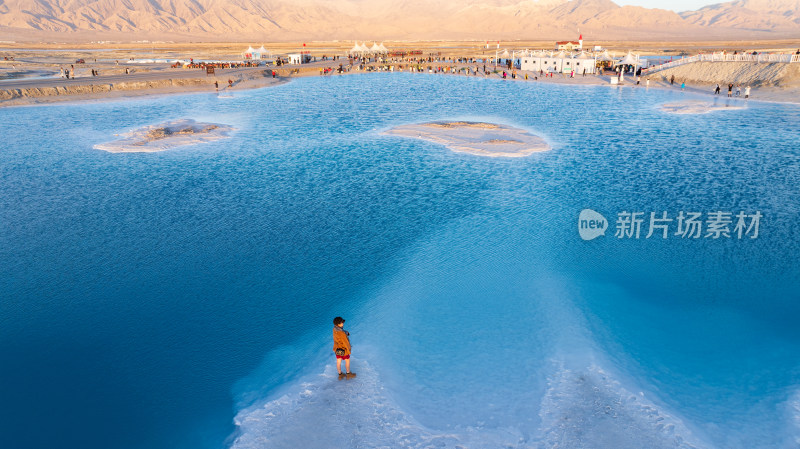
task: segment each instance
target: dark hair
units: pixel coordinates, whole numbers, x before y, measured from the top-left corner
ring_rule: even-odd
[[[332,320],[334,325],[338,325],[345,322],[345,321],[342,317],[338,317],[338,316]]]

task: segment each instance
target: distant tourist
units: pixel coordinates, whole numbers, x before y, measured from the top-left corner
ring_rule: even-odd
[[[686,85],[685,86],[685,82],[682,82],[681,87],[682,92],[684,90]]]
[[[732,96],[733,83],[729,83],[728,88],[728,92],[727,96],[729,97],[733,97]]]
[[[736,92],[735,96],[738,97],[740,97],[741,93],[741,88],[740,84],[737,84],[736,88]]]
[[[721,88],[720,84],[718,83],[717,82],[716,87],[714,93],[716,95],[720,94]]]
[[[343,328],[345,321],[342,317],[336,317],[333,321],[333,339],[334,343],[333,347],[336,357],[336,361],[337,371],[340,379],[356,375],[350,371],[350,365],[351,345],[349,339],[349,332],[345,331]],[[345,360],[345,371],[343,374],[341,367],[342,360]]]
[[[675,76],[673,74],[670,79],[670,85],[674,85],[675,80]]]
[[[646,78],[646,87],[649,87],[650,79],[648,78]]]
[[[748,99],[750,95],[751,88],[748,84],[748,87],[747,85],[744,92],[745,94],[745,99]]]

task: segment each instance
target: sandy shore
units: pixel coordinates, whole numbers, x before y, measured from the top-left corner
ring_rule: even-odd
[[[249,68],[216,70],[216,75],[208,76],[199,69],[172,69],[167,66],[128,73],[81,77],[66,80],[58,77],[17,79],[0,81],[0,107],[42,104],[67,101],[108,100],[149,95],[162,95],[179,93],[228,91],[264,87],[286,82],[289,74],[289,70],[283,70],[274,79],[266,68]],[[100,74],[107,73],[100,67]],[[218,83],[219,90],[214,83]],[[229,79],[232,83],[229,87]]]

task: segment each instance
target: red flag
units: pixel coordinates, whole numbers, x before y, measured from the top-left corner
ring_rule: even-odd
[[[579,39],[580,40],[582,40],[582,34],[580,34]]]
[[[306,47],[306,43],[303,43],[303,46]]]

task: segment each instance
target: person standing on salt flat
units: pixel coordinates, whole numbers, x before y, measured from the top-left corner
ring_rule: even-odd
[[[334,326],[333,331],[333,336],[334,344],[333,349],[336,355],[336,363],[339,379],[355,377],[357,374],[350,372],[350,363],[351,345],[349,339],[349,332],[345,331],[343,328],[345,320],[341,317],[336,317],[333,321]],[[342,360],[345,360],[345,373],[342,372],[341,365]]]

